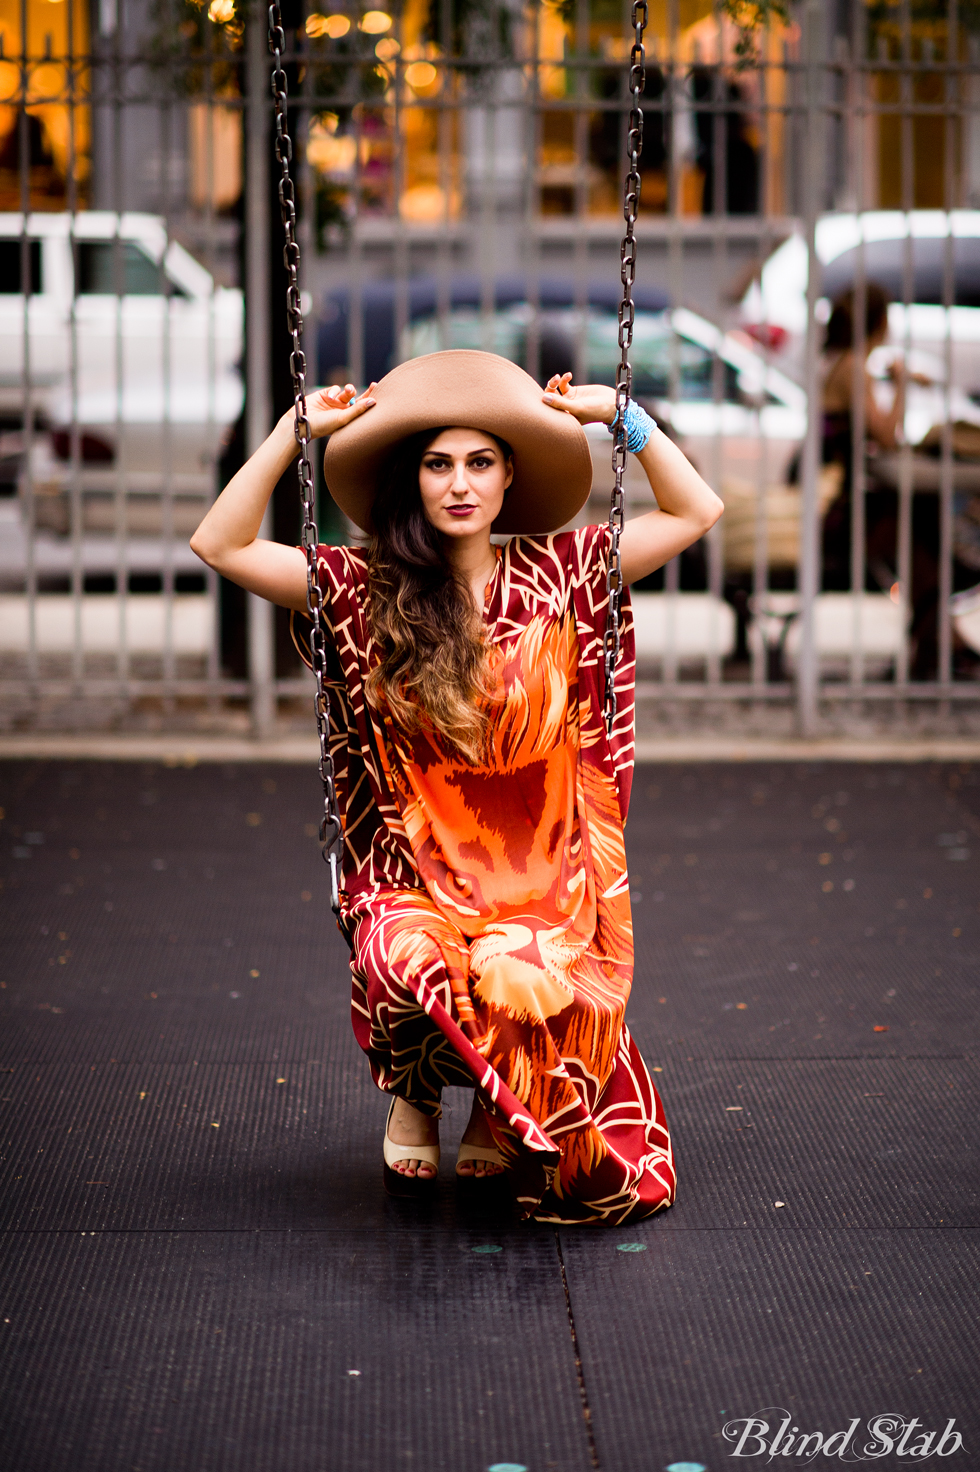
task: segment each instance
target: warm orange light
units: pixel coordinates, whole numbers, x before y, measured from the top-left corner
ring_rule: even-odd
[[[388,30],[392,24],[392,17],[384,11],[376,10],[371,10],[366,12],[359,23],[360,29],[369,34],[380,34]]]
[[[436,185],[418,185],[405,191],[399,200],[399,213],[403,219],[419,223],[430,223],[442,220],[446,217],[447,201],[443,189]]]
[[[226,24],[234,18],[235,12],[234,0],[211,0],[208,11],[208,17],[214,24]]]
[[[60,98],[65,88],[65,76],[63,68],[54,63],[45,63],[35,68],[31,77],[29,91],[29,101],[34,102],[52,101]]]
[[[406,82],[415,90],[423,90],[431,86],[437,80],[438,74],[437,69],[429,62],[421,61],[413,63],[407,67],[404,74]]]
[[[375,45],[375,54],[382,62],[391,62],[399,53],[401,48],[397,40],[392,37],[385,37]]]
[[[326,114],[311,121],[307,146],[307,158],[312,167],[320,173],[346,173],[354,166],[357,150],[357,142],[355,137],[347,135],[336,136],[338,120],[335,114]]]
[[[889,590],[889,596],[892,602],[896,604],[900,602],[901,594],[900,583],[897,581],[892,584]]]
[[[307,34],[312,38],[318,38],[325,35],[332,39],[338,39],[347,34],[351,27],[351,23],[348,17],[338,13],[329,15],[313,12],[308,16],[305,27]]]

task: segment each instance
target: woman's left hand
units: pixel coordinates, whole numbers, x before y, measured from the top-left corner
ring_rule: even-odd
[[[372,382],[364,393],[355,401],[356,390],[354,385],[349,383],[345,386],[335,385],[310,391],[307,397],[307,414],[310,424],[312,438],[316,439],[329,436],[372,407],[375,402],[372,395],[377,383]],[[294,415],[291,409],[286,416],[291,422]]]
[[[543,396],[544,402],[557,410],[569,413],[583,425],[596,422],[611,424],[616,414],[616,391],[607,385],[590,385],[572,386],[572,373],[550,377]]]

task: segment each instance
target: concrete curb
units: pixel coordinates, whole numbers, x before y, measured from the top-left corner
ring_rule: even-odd
[[[0,735],[0,760],[84,760],[160,762],[173,767],[212,763],[258,763],[315,764],[319,753],[316,738],[291,736],[261,742],[234,736],[74,734],[38,734]],[[636,747],[637,762],[660,764],[712,762],[746,763],[757,762],[980,762],[980,738],[901,739],[897,738],[783,739],[720,737],[641,738]]]

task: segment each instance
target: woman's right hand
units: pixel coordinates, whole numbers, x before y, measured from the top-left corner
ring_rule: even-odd
[[[376,401],[371,397],[377,385],[373,381],[362,397],[353,402],[356,394],[355,386],[349,383],[343,387],[336,385],[311,391],[307,396],[307,416],[310,423],[312,438],[316,439],[329,436],[371,408]],[[293,420],[293,411],[289,411],[286,417]]]
[[[281,416],[274,430],[225,487],[190,540],[191,547],[206,564],[240,586],[286,608],[301,610],[306,607],[306,554],[302,549],[262,538],[260,525],[276,484],[297,455],[294,409]],[[307,414],[313,439],[329,436],[374,406],[372,382],[364,397],[354,402],[355,388],[352,384],[312,390],[307,394]]]

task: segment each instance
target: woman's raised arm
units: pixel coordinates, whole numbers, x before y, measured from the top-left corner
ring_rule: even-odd
[[[644,448],[635,453],[656,497],[657,509],[629,521],[622,530],[620,546],[624,582],[631,583],[649,575],[702,537],[714,525],[724,510],[723,504],[676,445],[656,427]],[[605,385],[571,386],[571,374],[549,381],[545,401],[572,414],[580,423],[601,422],[609,425],[615,417],[615,391]]]
[[[307,594],[307,564],[304,550],[258,537],[271,492],[298,452],[294,431],[294,414],[292,409],[280,419],[271,434],[225,487],[190,540],[191,549],[217,573],[274,603],[292,609],[305,610]],[[334,432],[371,407],[375,401],[367,395],[353,404],[354,386],[313,391],[307,398],[307,412],[314,440]]]

